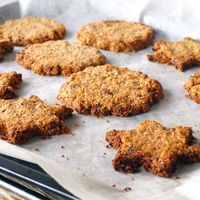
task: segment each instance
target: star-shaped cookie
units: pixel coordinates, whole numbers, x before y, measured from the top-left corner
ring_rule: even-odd
[[[41,100],[36,96],[31,96],[29,99],[21,98],[14,102],[15,101],[0,99],[0,130],[1,138],[5,139],[10,143],[17,144],[21,144],[32,137],[38,135],[43,138],[53,135],[57,135],[67,133],[68,129],[63,120],[67,116],[71,114],[72,110],[67,108],[62,105],[48,105]]]
[[[197,72],[189,78],[184,85],[185,90],[187,91],[187,95],[185,95],[189,98],[190,98],[199,104],[200,104],[200,72]]]
[[[156,175],[166,177],[170,177],[174,171],[177,164],[184,163],[192,163],[200,161],[200,145],[196,143],[192,134],[192,129],[189,127],[178,126],[174,128],[167,128],[155,121],[146,120],[139,125],[136,129],[130,130],[114,130],[107,132],[106,136],[106,140],[117,150],[117,154],[113,160],[113,165],[116,170],[124,172],[136,172],[139,167],[143,166],[147,170]]]
[[[6,99],[10,99],[16,97],[15,92],[14,94],[14,89],[18,89],[20,87],[22,80],[22,74],[20,74],[16,72],[12,71],[14,72],[8,72],[0,73],[0,98]]]
[[[195,65],[200,65],[200,43],[191,38],[187,37],[177,42],[164,41],[160,41],[156,42],[155,43],[153,47],[154,52],[153,55],[148,55],[147,58],[151,61],[157,62],[165,64],[172,65],[177,69],[180,71],[184,71],[191,67]]]

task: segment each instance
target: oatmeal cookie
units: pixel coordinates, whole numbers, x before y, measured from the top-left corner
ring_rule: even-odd
[[[153,49],[154,51],[153,55],[147,55],[147,58],[151,61],[158,62],[164,64],[172,65],[173,66],[180,71],[184,71],[191,67],[195,65],[200,65],[200,43],[192,39],[192,38],[187,37],[178,42],[162,41],[158,41],[153,45]]]
[[[189,78],[184,85],[185,90],[187,91],[187,95],[185,95],[189,98],[190,98],[199,104],[200,104],[200,72],[197,72]]]
[[[129,173],[133,173],[138,171],[138,169],[142,166],[148,171],[158,176],[170,177],[175,170],[176,164],[187,163],[191,163],[200,162],[200,145],[196,143],[196,141],[192,134],[192,129],[189,127],[179,126],[172,128],[167,128],[163,126],[156,121],[146,120],[139,125],[136,129],[130,130],[114,130],[107,132],[106,136],[106,140],[117,150],[115,157],[112,162],[115,169],[122,172]]]
[[[22,82],[22,74],[15,72],[2,72],[4,73],[0,73],[0,99],[11,99],[16,97],[16,94],[14,93],[14,89],[18,89],[20,86]]]
[[[8,41],[10,40],[0,39],[0,60],[3,60],[4,58],[4,54],[9,52],[13,50],[13,46],[12,42]]]
[[[67,108],[62,105],[49,105],[45,103],[36,96],[31,96],[29,99],[21,98],[14,102],[15,101],[0,99],[0,134],[1,138],[6,140],[10,143],[17,144],[21,144],[34,136],[38,135],[43,138],[45,138],[49,136],[63,134],[68,132],[68,129],[63,120],[67,116],[71,114],[72,110]]]
[[[30,16],[26,16],[28,17],[23,17],[18,19],[8,20],[4,23],[5,24],[0,25],[1,38],[2,37],[7,40],[10,40],[14,45],[25,46],[29,44],[37,43],[41,43],[50,40],[55,40],[63,38],[63,37],[65,33],[65,27],[61,24],[51,19],[42,17],[42,18]]]
[[[112,115],[119,116],[126,116],[146,112],[149,110],[151,104],[160,100],[163,96],[163,92],[161,84],[157,81],[150,78],[146,75],[141,72],[113,66],[111,65],[101,65],[103,66],[91,67],[87,67],[84,71],[73,74],[68,81],[63,84],[60,89],[58,95],[58,99],[68,107],[80,113],[86,114],[90,114],[98,116]]]
[[[71,74],[82,70],[89,66],[94,66],[106,63],[105,62],[105,56],[98,50],[94,48],[86,46],[81,45],[77,43],[70,43],[66,41],[62,40],[56,41],[49,41],[41,44],[37,44],[31,45],[27,47],[21,52],[16,55],[16,59],[18,63],[25,67],[25,68],[30,69],[35,73],[42,75],[61,75],[66,76]]]
[[[90,45],[97,48],[104,49],[116,52],[124,51],[125,52],[137,51],[146,47],[150,45],[151,44],[154,37],[154,31],[151,27],[144,24],[143,23],[129,22],[118,20],[102,20],[104,21],[90,23],[86,25],[81,27],[77,34],[77,38],[81,43],[86,45]]]

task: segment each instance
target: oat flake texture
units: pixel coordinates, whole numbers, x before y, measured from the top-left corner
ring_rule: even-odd
[[[160,176],[167,177],[171,176],[177,164],[184,163],[191,163],[200,162],[200,145],[196,143],[192,134],[192,129],[189,127],[179,126],[172,128],[166,128],[156,121],[146,120],[141,123],[136,129],[130,130],[114,130],[107,132],[106,137],[107,141],[118,151],[113,160],[113,165],[116,170],[124,172],[137,172],[139,167],[143,166],[147,171],[151,172],[156,175]]]
[[[11,20],[7,20],[4,24],[0,25],[0,34],[2,38],[9,40],[15,45],[24,46],[35,43],[41,43],[50,40],[55,40],[63,38],[63,37],[65,33],[65,27],[61,24],[51,19],[42,17],[43,18],[28,16],[27,17],[23,17],[18,19]]]
[[[43,138],[47,138],[49,136],[63,134],[68,132],[69,130],[67,126],[63,120],[66,117],[71,114],[72,110],[62,105],[49,105],[41,100],[36,96],[32,96],[28,99],[20,98],[16,101],[0,99],[0,117],[1,121],[0,126],[1,134],[1,138],[6,140],[10,143],[17,144],[21,144],[25,142],[29,139],[37,135]]]
[[[161,84],[157,81],[150,78],[146,75],[141,72],[113,66],[111,65],[102,65],[104,66],[90,67],[86,68],[84,71],[73,74],[68,81],[63,84],[60,89],[58,95],[58,99],[68,107],[78,112],[79,113],[96,115],[97,116],[109,115],[122,116],[126,116],[146,112],[149,110],[151,104],[160,100],[163,96],[163,92]]]
[[[154,32],[153,28],[142,23],[133,22],[129,22],[118,20],[104,20],[102,21],[90,23],[81,27],[77,34],[77,37],[79,41],[83,44],[89,45],[97,48],[104,49],[116,52],[124,51],[125,52],[137,51],[146,47],[150,45],[151,44],[154,37]]]
[[[37,44],[31,45],[27,47],[21,52],[17,54],[16,58],[17,62],[26,68],[31,70],[35,73],[48,76],[53,75],[61,75],[66,76],[71,74],[82,70],[89,66],[94,66],[106,63],[105,62],[105,57],[98,49],[91,47],[81,45],[78,43],[69,42],[62,40],[56,41],[49,41],[41,44]]]
[[[187,91],[187,95],[185,95],[189,98],[190,98],[197,103],[200,104],[200,72],[195,72],[197,73],[193,73],[195,74],[189,77],[189,78],[184,85],[185,90]]]
[[[200,55],[199,57],[200,51],[200,43],[195,40],[191,38],[187,37],[188,38],[185,38],[180,41],[175,42],[167,41],[158,41],[154,43],[153,48],[153,55],[148,55],[147,58],[151,61],[157,62],[174,66],[177,70],[182,71],[184,71],[190,68],[195,65],[200,65]]]

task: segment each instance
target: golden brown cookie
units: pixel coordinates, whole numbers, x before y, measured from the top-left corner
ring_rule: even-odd
[[[192,38],[187,37],[177,42],[164,41],[160,41],[156,42],[155,43],[153,47],[154,52],[153,55],[148,55],[147,58],[151,61],[157,62],[165,64],[172,65],[177,69],[180,71],[184,71],[189,68],[195,65],[200,65],[200,43],[192,39]]]
[[[184,85],[185,90],[187,91],[187,95],[185,95],[189,98],[190,98],[199,104],[200,104],[200,72],[197,72],[189,78]]]
[[[26,68],[31,69],[35,73],[42,75],[61,75],[66,76],[71,74],[82,70],[89,66],[94,66],[106,63],[105,62],[105,56],[98,50],[92,47],[84,46],[77,43],[71,43],[61,40],[56,41],[49,41],[41,44],[37,44],[31,45],[27,47],[21,52],[17,54],[16,58],[17,62]]]
[[[14,89],[18,89],[20,87],[22,80],[22,74],[20,74],[16,72],[2,72],[4,73],[0,73],[0,100],[1,98],[6,99],[11,99],[16,97],[15,92],[14,94]]]
[[[8,41],[10,40],[0,39],[0,60],[3,60],[4,58],[4,54],[9,52],[13,50],[13,46],[12,42]]]
[[[90,114],[98,116],[112,115],[119,116],[126,116],[146,112],[149,110],[151,104],[160,100],[163,96],[163,92],[161,84],[157,81],[150,78],[146,75],[141,72],[113,66],[111,65],[101,65],[103,66],[91,67],[87,67],[84,71],[73,74],[68,81],[63,84],[60,89],[57,98],[68,107],[80,113],[86,114]]]
[[[151,27],[144,24],[143,23],[129,22],[118,20],[102,20],[104,21],[90,23],[86,25],[81,27],[77,34],[77,37],[79,41],[83,44],[92,46],[97,48],[104,49],[116,52],[118,52],[122,51],[127,52],[136,51],[144,48],[150,45],[151,44],[154,37],[154,31]]]
[[[4,39],[9,40],[14,43],[14,45],[24,46],[28,44],[39,43],[41,43],[50,40],[55,40],[63,38],[63,37],[65,33],[65,27],[61,24],[51,19],[47,18],[42,18],[36,17],[29,16],[25,17],[13,20],[8,20],[3,24],[0,27],[1,35]]]
[[[49,136],[63,134],[68,132],[68,129],[63,120],[67,116],[71,114],[72,110],[65,107],[61,105],[49,105],[45,103],[36,96],[32,96],[28,99],[21,98],[16,101],[6,100],[0,99],[0,134],[2,138],[6,140],[10,143],[17,144],[21,144],[34,136],[38,135],[43,138],[45,138]]]
[[[177,164],[184,163],[191,163],[200,162],[200,145],[196,143],[195,139],[192,134],[192,129],[189,127],[178,126],[174,128],[167,128],[155,121],[146,120],[139,125],[136,129],[130,130],[114,130],[107,132],[106,136],[106,140],[117,150],[117,152],[113,161],[113,165],[116,170],[123,172],[129,172],[133,173],[138,171],[138,169],[142,166],[148,171],[156,175],[160,176],[167,177],[171,176],[174,171]]]

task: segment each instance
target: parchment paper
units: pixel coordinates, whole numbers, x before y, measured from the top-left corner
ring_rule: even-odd
[[[146,58],[147,54],[151,53],[151,47],[135,53],[114,53],[107,51],[101,51],[107,56],[107,62],[120,66],[126,66],[130,68],[139,70],[158,80],[163,85],[165,98],[150,108],[150,112],[126,118],[118,117],[110,117],[98,118],[74,113],[72,118],[67,119],[66,123],[70,128],[74,135],[67,135],[55,136],[47,140],[43,140],[36,138],[32,140],[25,145],[19,147],[8,144],[4,141],[0,141],[0,152],[38,163],[64,187],[82,199],[93,200],[110,200],[114,199],[137,200],[163,199],[178,200],[199,199],[200,194],[199,190],[200,176],[200,164],[194,164],[185,166],[178,168],[173,178],[162,178],[151,174],[142,169],[140,173],[132,174],[124,174],[114,171],[111,161],[116,151],[111,148],[106,148],[105,136],[105,132],[112,129],[130,129],[134,128],[142,121],[146,119],[153,119],[169,127],[180,125],[193,127],[195,136],[200,139],[200,124],[199,119],[200,109],[199,105],[186,98],[183,88],[184,83],[192,73],[200,69],[195,67],[183,73],[170,66],[149,62]],[[20,6],[22,15],[30,15],[50,17],[62,23],[67,27],[68,31],[65,39],[69,41],[76,41],[75,35],[80,26],[86,23],[102,19],[123,19],[131,21],[140,21],[152,25],[156,30],[156,39],[160,39],[179,40],[186,36],[192,37],[199,40],[200,24],[199,6],[198,1],[146,0],[141,1],[137,0],[108,0],[104,1],[90,0],[65,0],[57,1],[37,0],[31,1],[20,0]],[[16,52],[22,49],[18,47],[14,52],[6,57],[5,61],[0,64],[0,71],[10,71],[15,70],[23,74],[23,85],[18,91],[19,96],[27,97],[33,94],[38,96],[50,104],[55,104],[57,92],[62,83],[67,80],[67,77],[48,77],[36,75],[20,66],[14,61]],[[126,187],[131,187],[132,191],[126,192],[121,191]],[[111,186],[116,184],[116,188]]]

